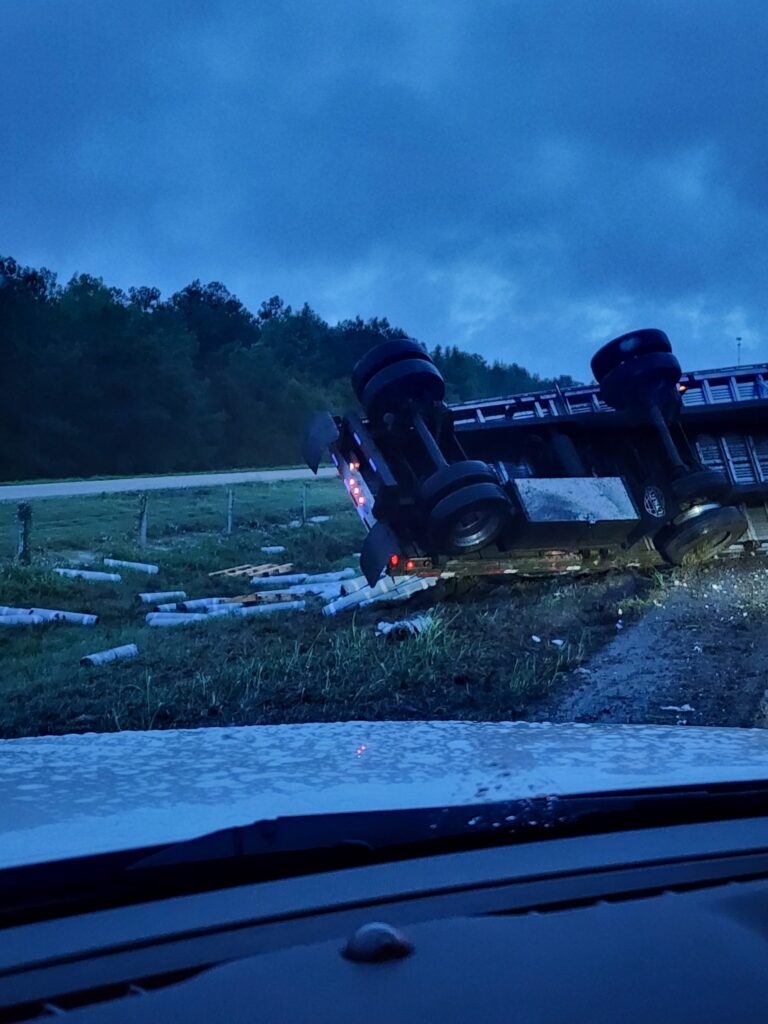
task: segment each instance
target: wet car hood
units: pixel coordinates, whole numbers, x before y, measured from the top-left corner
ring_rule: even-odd
[[[353,722],[54,736],[0,741],[0,867],[188,839],[211,831],[280,815],[408,808],[669,785],[768,778],[768,730],[687,727],[434,722]]]

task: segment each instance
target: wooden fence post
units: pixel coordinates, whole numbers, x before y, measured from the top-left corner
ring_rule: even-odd
[[[307,507],[308,499],[309,483],[304,480],[302,488],[302,524],[306,526],[307,518]]]
[[[145,547],[147,542],[147,516],[148,496],[146,492],[140,492],[138,498],[137,544],[141,547]]]
[[[234,492],[234,488],[230,487],[227,492],[227,507],[226,530],[227,537],[231,535],[233,531]]]
[[[20,502],[17,507],[18,535],[17,560],[23,565],[29,565],[31,558],[31,551],[30,542],[32,515],[32,507],[30,503],[26,502]]]

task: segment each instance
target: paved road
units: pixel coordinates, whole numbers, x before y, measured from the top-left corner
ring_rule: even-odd
[[[13,501],[138,491],[179,489],[225,485],[253,482],[272,482],[315,478],[309,468],[297,468],[224,473],[211,473],[148,477],[133,477],[121,479],[95,479],[61,482],[4,485],[0,487],[0,501]],[[337,471],[329,467],[319,469],[318,477],[334,477]]]

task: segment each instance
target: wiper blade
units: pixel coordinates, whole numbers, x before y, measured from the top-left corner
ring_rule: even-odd
[[[543,797],[445,807],[280,817],[216,831],[195,839],[0,871],[0,926],[258,882],[386,862],[551,839],[701,822],[763,816],[768,812],[768,781],[599,793],[561,797]]]
[[[130,871],[197,863],[305,855],[315,859],[319,853],[334,854],[348,862],[368,863],[404,855],[412,856],[553,837],[737,818],[765,813],[768,809],[768,780],[748,783],[726,783],[546,797],[416,809],[280,817],[216,831],[194,839],[171,844],[132,864]]]

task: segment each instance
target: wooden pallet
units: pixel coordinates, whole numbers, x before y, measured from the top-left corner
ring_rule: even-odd
[[[289,563],[280,565],[268,563],[259,565],[247,564],[234,567],[209,573],[209,578],[253,578],[273,576],[292,572],[293,564]]]

